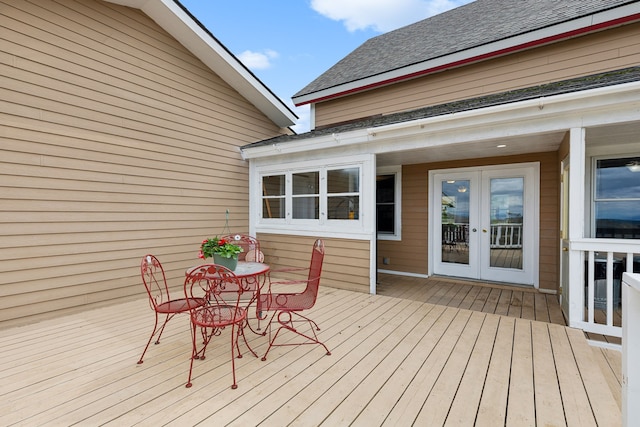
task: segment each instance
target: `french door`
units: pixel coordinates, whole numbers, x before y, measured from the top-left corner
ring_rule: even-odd
[[[458,169],[435,171],[430,174],[431,194],[431,258],[434,274],[502,282],[533,285],[537,282],[538,214],[538,164],[527,163],[500,167]]]

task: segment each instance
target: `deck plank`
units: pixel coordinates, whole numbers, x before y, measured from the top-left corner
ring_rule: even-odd
[[[563,415],[561,396],[555,372],[550,369],[551,366],[555,366],[554,356],[547,324],[538,322],[532,322],[532,335],[534,386],[534,395],[536,419],[537,425],[552,426],[560,426],[565,425],[565,419]]]
[[[400,333],[405,332],[403,339],[394,346],[376,366],[362,366],[365,370],[365,378],[352,388],[336,409],[322,422],[327,425],[350,425],[365,412],[365,408],[370,408],[374,399],[384,393],[386,399],[393,399],[388,387],[392,377],[402,365],[406,358],[414,349],[432,326],[437,319],[436,315],[440,314],[444,311],[443,307],[434,305],[425,310],[417,310],[403,322],[401,330],[400,328],[395,332]],[[368,426],[374,420],[367,420]]]
[[[470,426],[474,424],[482,393],[482,389],[479,385],[483,384],[487,381],[488,367],[490,362],[499,323],[500,316],[488,315],[484,317],[482,326],[461,380],[458,389],[451,405],[449,414],[444,425],[447,426]]]
[[[558,378],[567,425],[574,426],[593,426],[597,425],[593,414],[589,404],[589,399],[582,383],[579,370],[576,364],[570,343],[569,342],[566,329],[550,328],[551,341],[556,355],[556,362]],[[604,424],[607,425],[620,425],[619,424]]]
[[[451,355],[460,336],[471,315],[470,311],[456,311],[455,316],[441,336],[437,338],[437,344],[425,358],[415,376],[407,386],[397,403],[391,410],[383,425],[397,425],[405,423],[412,424],[418,415],[422,407],[424,397],[429,395],[444,366]]]
[[[535,426],[535,409],[534,388],[533,365],[533,354],[531,342],[531,323],[523,319],[516,319],[515,325],[513,349],[513,357],[511,363],[511,372],[509,388],[509,398],[507,414],[507,425],[520,426]]]
[[[449,414],[450,406],[453,401],[469,361],[473,348],[476,343],[486,315],[479,312],[473,312],[469,318],[454,348],[431,391],[422,405],[417,417],[416,416],[415,425],[427,425],[431,423],[435,425],[444,425]]]
[[[433,315],[429,322],[421,327],[424,332],[417,343],[413,346],[413,350],[404,357],[401,368],[395,370],[385,385],[384,389],[377,393],[358,416],[352,425],[366,427],[377,424],[385,420],[390,412],[398,403],[399,399],[404,393],[408,384],[414,379],[425,360],[431,353],[437,344],[440,337],[445,333],[446,329],[458,312],[454,309],[450,309],[440,306],[432,311]]]
[[[513,341],[515,325],[515,318],[509,317],[500,317],[491,357],[489,361],[488,372],[477,413],[475,426],[480,427],[490,427],[498,425],[505,425],[507,409],[507,403],[509,399],[509,379],[511,371],[511,362],[513,355]]]

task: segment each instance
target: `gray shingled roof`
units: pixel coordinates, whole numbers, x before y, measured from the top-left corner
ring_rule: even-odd
[[[447,55],[536,30],[629,3],[633,3],[638,0],[477,0],[471,3],[373,38],[367,41],[293,96],[293,98],[394,70]]]
[[[631,82],[640,81],[640,66],[633,67],[576,78],[525,88],[442,104],[403,112],[377,116],[344,124],[314,130],[302,134],[284,135],[243,146],[242,148],[248,148],[306,139],[322,136],[387,125],[443,115],[520,101],[568,93]]]

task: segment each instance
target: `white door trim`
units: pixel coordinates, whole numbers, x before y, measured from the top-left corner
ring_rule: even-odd
[[[428,228],[430,237],[428,242],[429,254],[428,258],[429,266],[428,270],[430,275],[434,274],[434,265],[441,260],[438,256],[440,254],[441,232],[435,224],[439,222],[436,218],[441,208],[441,196],[436,189],[436,175],[449,174],[457,176],[480,174],[484,172],[488,175],[495,175],[503,172],[521,172],[526,179],[525,196],[528,201],[534,201],[526,219],[528,232],[524,237],[524,242],[530,242],[527,250],[523,252],[523,274],[515,280],[509,280],[510,276],[498,275],[495,279],[484,277],[483,280],[517,283],[539,287],[539,205],[540,167],[538,162],[498,165],[492,166],[433,170],[429,172],[429,221]],[[445,274],[462,277],[472,277],[475,267],[455,264],[456,268],[449,271],[445,270]],[[477,266],[479,270],[476,277],[480,278],[483,274],[487,274],[487,270]],[[470,247],[474,238],[480,239],[478,234],[469,233],[470,241]],[[478,223],[477,227],[479,231],[482,225],[488,225]],[[470,224],[471,228],[475,226]]]

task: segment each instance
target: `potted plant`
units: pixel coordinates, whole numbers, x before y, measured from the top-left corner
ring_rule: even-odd
[[[233,244],[226,240],[215,237],[203,240],[200,251],[198,255],[200,259],[212,258],[215,264],[224,266],[234,271],[237,265],[238,259],[238,254],[244,250],[240,246]]]

